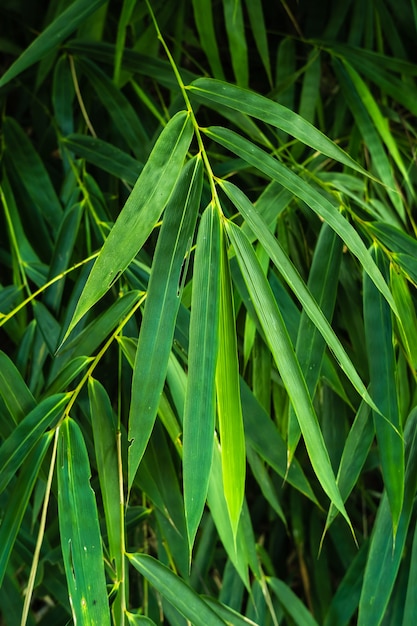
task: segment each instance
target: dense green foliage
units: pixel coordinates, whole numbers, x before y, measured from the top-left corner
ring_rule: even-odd
[[[0,625],[33,624],[126,624],[304,626],[407,626],[416,622],[417,548],[415,496],[417,485],[417,393],[416,232],[417,4],[415,0],[346,0],[270,2],[259,0],[0,1],[1,103],[0,243]]]

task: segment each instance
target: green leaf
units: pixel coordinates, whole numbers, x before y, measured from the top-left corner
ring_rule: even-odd
[[[232,65],[237,84],[243,87],[247,87],[249,78],[248,60],[248,56],[241,0],[223,0],[223,7],[226,31],[228,39]]]
[[[28,413],[35,408],[36,404],[34,397],[26,385],[20,373],[14,364],[4,352],[0,351],[0,393],[15,423],[18,424],[24,417]]]
[[[270,85],[272,85],[272,75],[271,68],[268,45],[268,39],[261,0],[246,0],[245,3],[248,14],[251,29],[254,36],[256,46],[266,72]]]
[[[162,596],[172,604],[179,612],[195,626],[225,626],[226,623],[212,610],[198,594],[194,591],[180,578],[154,558],[148,555],[136,553],[127,555],[131,564],[160,592]]]
[[[192,0],[195,21],[201,43],[201,46],[209,62],[211,70],[214,76],[223,80],[224,75],[217,42],[213,19],[212,0]]]
[[[197,529],[202,516],[208,488],[213,451],[216,410],[215,389],[215,377],[218,347],[218,330],[220,283],[220,224],[218,209],[210,204],[202,215],[197,239],[194,266],[190,326],[190,336],[188,356],[188,374],[183,425],[183,468],[184,502],[190,548],[192,547]]]
[[[262,244],[273,262],[297,297],[303,306],[304,311],[311,321],[315,325],[338,360],[340,365],[359,394],[375,409],[377,408],[341,343],[331,327],[326,317],[285,252],[278,241],[270,231],[260,215],[242,191],[231,183],[222,180],[219,184],[242,215],[248,225]],[[384,283],[386,291],[388,286]]]
[[[288,133],[303,143],[333,159],[365,175],[363,168],[358,164],[346,153],[314,126],[300,116],[289,109],[259,94],[218,80],[207,78],[199,78],[186,88],[201,101],[224,105],[262,121]],[[214,127],[211,131],[216,131],[219,129]]]
[[[36,445],[27,459],[14,485],[7,503],[7,507],[0,526],[0,543],[1,547],[0,556],[0,588],[6,572],[7,565],[26,510],[43,460],[47,451],[52,438],[52,433],[45,433]]]
[[[119,465],[117,446],[117,439],[122,436],[117,431],[110,400],[103,386],[96,380],[90,377],[88,381],[88,390],[95,451],[101,493],[103,502],[109,546],[110,558],[115,561],[117,577],[122,577],[122,563],[124,558],[122,541],[123,533],[123,517],[122,511],[123,503],[120,492],[120,482],[122,469]]]
[[[342,256],[342,241],[326,223],[321,229],[311,264],[308,282],[308,287],[312,296],[315,300],[328,321],[332,319],[336,299],[340,267]],[[310,319],[304,307],[301,315],[296,344],[296,355],[305,378],[308,390],[313,399],[320,375],[325,351],[326,343],[316,327],[314,320]],[[299,440],[299,426],[291,409],[289,415],[288,440],[289,458],[291,459]],[[365,387],[362,383],[361,388],[365,393]]]
[[[358,626],[379,626],[384,616],[394,585],[400,565],[411,518],[417,485],[417,411],[413,410],[407,420],[404,434],[406,442],[406,466],[404,500],[403,508],[399,517],[395,534],[393,532],[392,513],[386,490],[379,506],[370,542],[370,549],[364,575],[364,580],[359,605]]]
[[[298,362],[295,356],[291,342],[281,314],[254,252],[249,242],[240,229],[232,223],[227,222],[227,231],[235,250],[240,267],[258,317],[265,334],[276,364],[297,416],[312,466],[324,490],[334,504],[343,515],[351,528],[350,522],[337,486],[323,438],[306,384]]]
[[[58,46],[66,37],[76,30],[79,25],[90,15],[106,2],[106,0],[76,0],[51,23],[24,51],[20,56],[3,75],[0,80],[0,88],[2,87],[29,67],[41,59],[52,50]]]
[[[129,488],[132,483],[152,430],[166,374],[173,338],[176,317],[179,309],[183,283],[186,273],[189,251],[193,237],[199,207],[202,185],[202,159],[198,156],[188,162],[181,175],[165,213],[152,267],[143,320],[139,336],[132,383],[132,395],[129,422],[129,438],[132,442],[129,448]]]
[[[103,556],[96,503],[94,493],[90,485],[90,470],[88,454],[80,428],[71,418],[66,418],[60,426],[57,463],[58,483],[58,505],[61,545],[70,600],[74,623],[102,626],[110,626],[110,615],[106,587]]]
[[[193,132],[192,125],[188,114],[180,111],[170,121],[162,132],[138,180],[109,235],[93,267],[79,301],[68,330],[67,335],[86,312],[104,295],[133,259],[152,231],[168,201],[182,169],[184,159],[189,147]]]
[[[404,494],[404,445],[400,420],[396,382],[396,361],[394,347],[393,320],[389,306],[366,274],[364,280],[364,318],[372,395],[376,404],[384,417],[374,412],[374,420],[384,483],[392,513],[393,533],[395,535],[401,512]],[[388,273],[386,260],[383,253],[379,247],[374,246],[372,250],[377,264],[384,273]]]
[[[293,621],[296,626],[318,626],[318,624],[302,602],[290,588],[290,587],[281,580],[277,578],[268,578],[267,581],[268,585],[276,595],[280,603],[283,607],[286,613],[291,616]]]
[[[27,192],[39,213],[54,230],[59,227],[62,214],[62,208],[48,173],[40,156],[36,151],[28,136],[13,118],[6,118],[3,122],[2,126],[8,157],[12,163],[17,173],[18,179]]]
[[[318,215],[331,226],[361,263],[363,268],[390,305],[393,311],[397,314],[394,300],[383,277],[357,232],[328,199],[315,189],[311,187],[305,181],[255,145],[232,131],[221,127],[212,127],[204,130],[208,136],[244,159],[255,167],[262,171],[272,179],[277,181],[303,201]]]
[[[137,160],[116,146],[97,138],[85,135],[77,134],[72,134],[65,137],[62,141],[65,147],[72,151],[77,155],[96,166],[133,186],[137,179],[142,168],[142,164]]]
[[[236,326],[229,264],[224,233],[223,232],[220,262],[220,292],[218,356],[216,374],[216,386],[224,491],[234,536],[236,535],[244,495],[246,462],[242,411],[240,399],[239,374],[239,367],[237,351]]]
[[[53,427],[62,416],[64,409],[64,405],[68,402],[69,394],[58,394],[42,400],[33,410],[32,409],[14,430],[12,434],[3,442],[0,448],[0,466],[2,470],[0,474],[0,493],[5,489],[12,478],[16,473],[28,455],[47,429]]]

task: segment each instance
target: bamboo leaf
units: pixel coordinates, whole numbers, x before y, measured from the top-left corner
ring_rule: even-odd
[[[202,215],[197,239],[194,265],[190,328],[190,338],[188,356],[188,375],[183,424],[183,473],[185,514],[190,547],[192,547],[207,495],[213,451],[216,410],[215,389],[215,379],[218,345],[218,328],[220,284],[220,224],[218,211],[211,203]]]
[[[397,315],[395,303],[386,283],[379,270],[358,234],[350,224],[340,213],[332,203],[315,189],[311,188],[305,181],[262,150],[258,148],[253,144],[232,131],[219,127],[212,127],[204,131],[209,137],[240,156],[267,175],[281,184],[304,202],[326,222],[330,225],[346,244],[351,251],[360,261],[364,270],[375,284],[379,291],[383,294],[393,310]]]
[[[214,76],[223,80],[224,75],[217,42],[213,18],[212,4],[211,0],[192,0],[193,5],[194,17],[201,43],[202,48],[209,62],[211,70]]]
[[[202,159],[198,156],[188,162],[183,171],[165,213],[152,267],[142,326],[140,331],[132,383],[132,396],[129,421],[129,438],[132,442],[129,448],[129,488],[132,483],[152,430],[166,374],[173,339],[176,316],[180,305],[180,298],[183,286],[181,272],[188,262],[188,257],[197,217],[202,187]]]
[[[191,140],[193,131],[189,117],[185,112],[178,112],[163,130],[139,178],[109,235],[92,269],[67,332],[67,336],[82,317],[108,290],[117,278],[126,268],[140,249],[154,227],[167,203],[182,169],[183,162]]]
[[[130,562],[161,594],[165,598],[183,615],[196,626],[225,626],[225,622],[210,608],[198,594],[194,591],[180,578],[154,558],[146,554],[134,553],[129,553],[128,556]]]
[[[365,175],[363,168],[358,164],[344,151],[306,120],[286,107],[263,96],[237,86],[217,80],[208,78],[199,78],[186,88],[201,101],[224,105],[262,121],[288,133],[303,143],[333,159]]]
[[[142,164],[126,152],[113,145],[98,138],[74,133],[65,137],[62,141],[65,147],[72,151],[77,155],[96,166],[126,182],[130,185],[134,185],[139,175],[142,168]]]
[[[12,433],[2,444],[0,448],[0,466],[2,470],[0,474],[0,493],[5,489],[28,455],[47,429],[54,426],[62,416],[64,409],[64,405],[68,402],[69,394],[57,394],[43,400],[23,418]]]
[[[58,505],[61,545],[70,600],[74,623],[87,624],[94,626],[110,626],[110,616],[107,596],[102,547],[95,496],[90,484],[90,470],[88,454],[80,428],[71,418],[66,418],[61,425],[59,433],[57,465],[58,483]]]
[[[227,256],[226,244],[223,233],[220,262],[220,298],[219,321],[219,339],[216,375],[216,388],[222,464],[222,471],[225,497],[227,504],[234,536],[236,536],[244,495],[246,462],[242,411],[240,398],[239,375],[236,334],[236,326],[229,264]]]
[[[26,385],[20,373],[14,364],[4,352],[0,351],[0,393],[15,423],[18,424],[24,417],[28,413],[35,408],[36,404],[34,397]]]
[[[400,419],[396,383],[396,362],[394,350],[393,322],[389,306],[369,278],[364,276],[364,314],[367,350],[368,356],[372,394],[376,404],[386,419],[381,419],[380,415],[374,413],[375,430],[379,447],[379,452],[386,491],[392,515],[393,533],[395,537],[403,503],[404,491],[404,443],[402,439],[402,430]],[[385,259],[381,250],[374,246],[372,252],[378,265],[385,274],[388,272]]]
[[[27,508],[42,462],[45,456],[52,438],[52,433],[46,433],[35,446],[25,463],[14,485],[7,503],[7,507],[0,526],[0,587],[2,585],[11,553],[19,531],[23,517]]]
[[[119,463],[117,447],[117,439],[118,435],[111,405],[110,400],[103,386],[96,380],[90,377],[88,383],[88,389],[95,450],[100,486],[104,509],[108,537],[110,558],[114,560],[116,565],[116,573],[118,577],[122,578],[122,562],[124,558],[122,542],[123,531],[122,500],[121,502],[120,485],[122,467],[119,467]]]
[[[24,51],[5,73],[0,79],[0,88],[16,77],[29,67],[41,59],[48,53],[55,48],[69,35],[90,15],[106,2],[104,0],[76,0],[53,21]]]
[[[281,315],[272,294],[271,290],[261,269],[255,254],[248,241],[238,227],[229,221],[227,225],[227,231],[235,250],[241,270],[258,316],[277,366],[297,416],[311,462],[315,472],[323,488],[331,500],[347,521],[351,528],[350,522],[342,501],[331,466],[328,454],[307,387]]]
[[[220,181],[220,185],[244,218],[246,222],[262,244],[273,262],[281,273],[301,303],[306,314],[319,331],[339,361],[340,365],[359,394],[375,409],[377,408],[351,361],[325,316],[288,257],[278,242],[248,199],[239,188],[226,181]]]
[[[223,7],[226,31],[228,36],[229,48],[234,73],[237,84],[243,87],[247,87],[249,78],[248,61],[247,47],[245,35],[241,0],[223,0]]]
[[[385,491],[379,508],[371,538],[369,554],[364,574],[364,580],[359,605],[358,626],[380,626],[391,595],[400,564],[410,522],[417,485],[417,442],[416,438],[417,430],[417,413],[414,409],[407,420],[404,436],[406,441],[406,464],[404,502],[394,533],[393,526],[392,513],[387,491]]]

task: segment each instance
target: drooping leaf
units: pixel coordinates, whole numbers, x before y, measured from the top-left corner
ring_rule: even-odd
[[[133,259],[153,229],[168,201],[182,169],[184,159],[192,137],[192,126],[188,114],[180,111],[171,120],[163,130],[136,184],[97,258],[79,301],[67,333],[68,334],[86,312],[104,295]]]
[[[215,378],[218,344],[219,290],[220,262],[220,222],[217,208],[210,204],[204,212],[201,220],[197,239],[194,265],[190,328],[190,339],[188,357],[188,374],[183,426],[183,462],[184,502],[190,548],[192,547],[199,522],[201,518],[207,494],[213,451],[216,410],[215,389]]]
[[[181,175],[171,200],[166,210],[152,268],[142,325],[139,337],[132,383],[132,396],[129,421],[129,438],[131,442],[129,449],[129,487],[131,485],[150,436],[156,416],[166,374],[173,339],[176,316],[179,308],[184,279],[199,206],[202,184],[202,165],[201,158],[197,156],[186,165]],[[180,275],[183,269],[184,277]]]
[[[58,485],[58,505],[61,546],[71,606],[74,622],[94,626],[110,626],[110,615],[107,597],[103,555],[97,509],[94,493],[90,485],[90,468],[88,454],[80,428],[71,418],[66,418],[60,426],[57,461]]]

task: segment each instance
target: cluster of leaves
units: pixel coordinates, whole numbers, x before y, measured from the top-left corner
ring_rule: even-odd
[[[125,1],[83,0],[49,2],[3,2],[1,14],[0,328],[0,608],[2,624],[148,624],[328,626],[410,624],[417,613],[417,546],[414,499],[417,487],[417,317],[416,313],[417,249],[415,224],[417,69],[412,53],[417,29],[417,2],[405,0],[270,3],[259,0]]]

